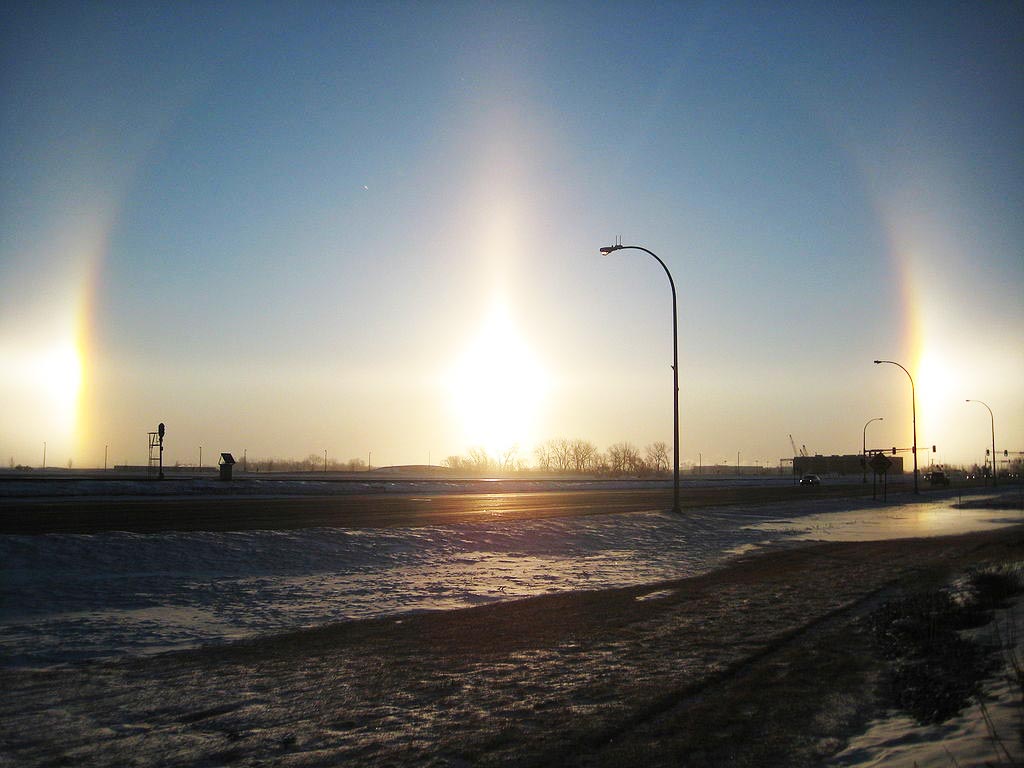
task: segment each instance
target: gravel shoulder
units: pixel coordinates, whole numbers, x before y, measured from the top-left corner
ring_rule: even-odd
[[[814,765],[837,750],[878,709],[877,682],[881,663],[855,620],[888,595],[937,584],[969,567],[1024,558],[1024,527],[948,538],[810,545],[748,556],[705,576],[625,589],[562,594],[466,609],[346,623],[243,643],[80,667],[0,672],[0,765],[254,765],[325,766],[348,762],[364,765],[653,765]]]

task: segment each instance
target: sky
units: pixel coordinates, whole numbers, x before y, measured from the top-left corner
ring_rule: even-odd
[[[998,451],[1024,451],[1024,13],[1020,3],[618,3],[347,2],[14,3],[0,9],[0,461],[40,466],[95,466],[146,461],[147,433],[166,423],[165,464],[211,463],[221,450],[256,457],[369,458],[374,465],[435,463],[476,446],[532,458],[535,443],[561,437],[638,445],[672,440],[672,307],[668,279],[643,251],[598,252],[616,241],[649,249],[665,260],[678,292],[681,463],[775,464],[792,454],[789,435],[812,454],[859,453],[866,428],[868,447],[911,446],[913,401],[923,463],[980,463],[991,440],[990,406]]]

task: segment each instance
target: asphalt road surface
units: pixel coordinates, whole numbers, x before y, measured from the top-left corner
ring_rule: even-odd
[[[646,488],[634,490],[587,490],[496,494],[472,493],[438,495],[390,494],[299,496],[95,497],[90,496],[10,499],[0,500],[0,534],[91,533],[116,530],[129,532],[279,530],[315,527],[401,527],[448,524],[472,521],[514,520],[671,509],[673,491]],[[782,502],[795,499],[853,497],[871,494],[871,486],[853,484],[815,487],[790,486],[685,488],[680,499],[684,511],[689,508],[729,504]]]

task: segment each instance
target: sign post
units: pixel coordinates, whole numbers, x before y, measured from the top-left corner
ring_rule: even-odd
[[[164,475],[162,467],[162,459],[164,447],[163,444],[165,432],[165,425],[161,422],[158,426],[159,448],[159,479],[164,480]]]
[[[874,454],[870,462],[873,472],[873,499],[877,498],[875,490],[877,477],[881,475],[883,479],[883,501],[886,497],[887,485],[887,472],[893,462],[887,457],[880,452]]]

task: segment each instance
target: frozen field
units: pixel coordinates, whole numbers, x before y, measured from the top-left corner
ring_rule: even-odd
[[[810,539],[867,539],[948,534],[1021,522],[1018,510],[955,509],[956,497],[914,504],[882,505],[860,500],[822,501],[695,510],[682,516],[650,513],[396,529],[311,529],[281,532],[191,533],[0,536],[0,656],[7,667],[34,668],[156,652],[333,622],[413,611],[446,609],[551,592],[641,584],[706,572],[728,558],[751,549]]]

